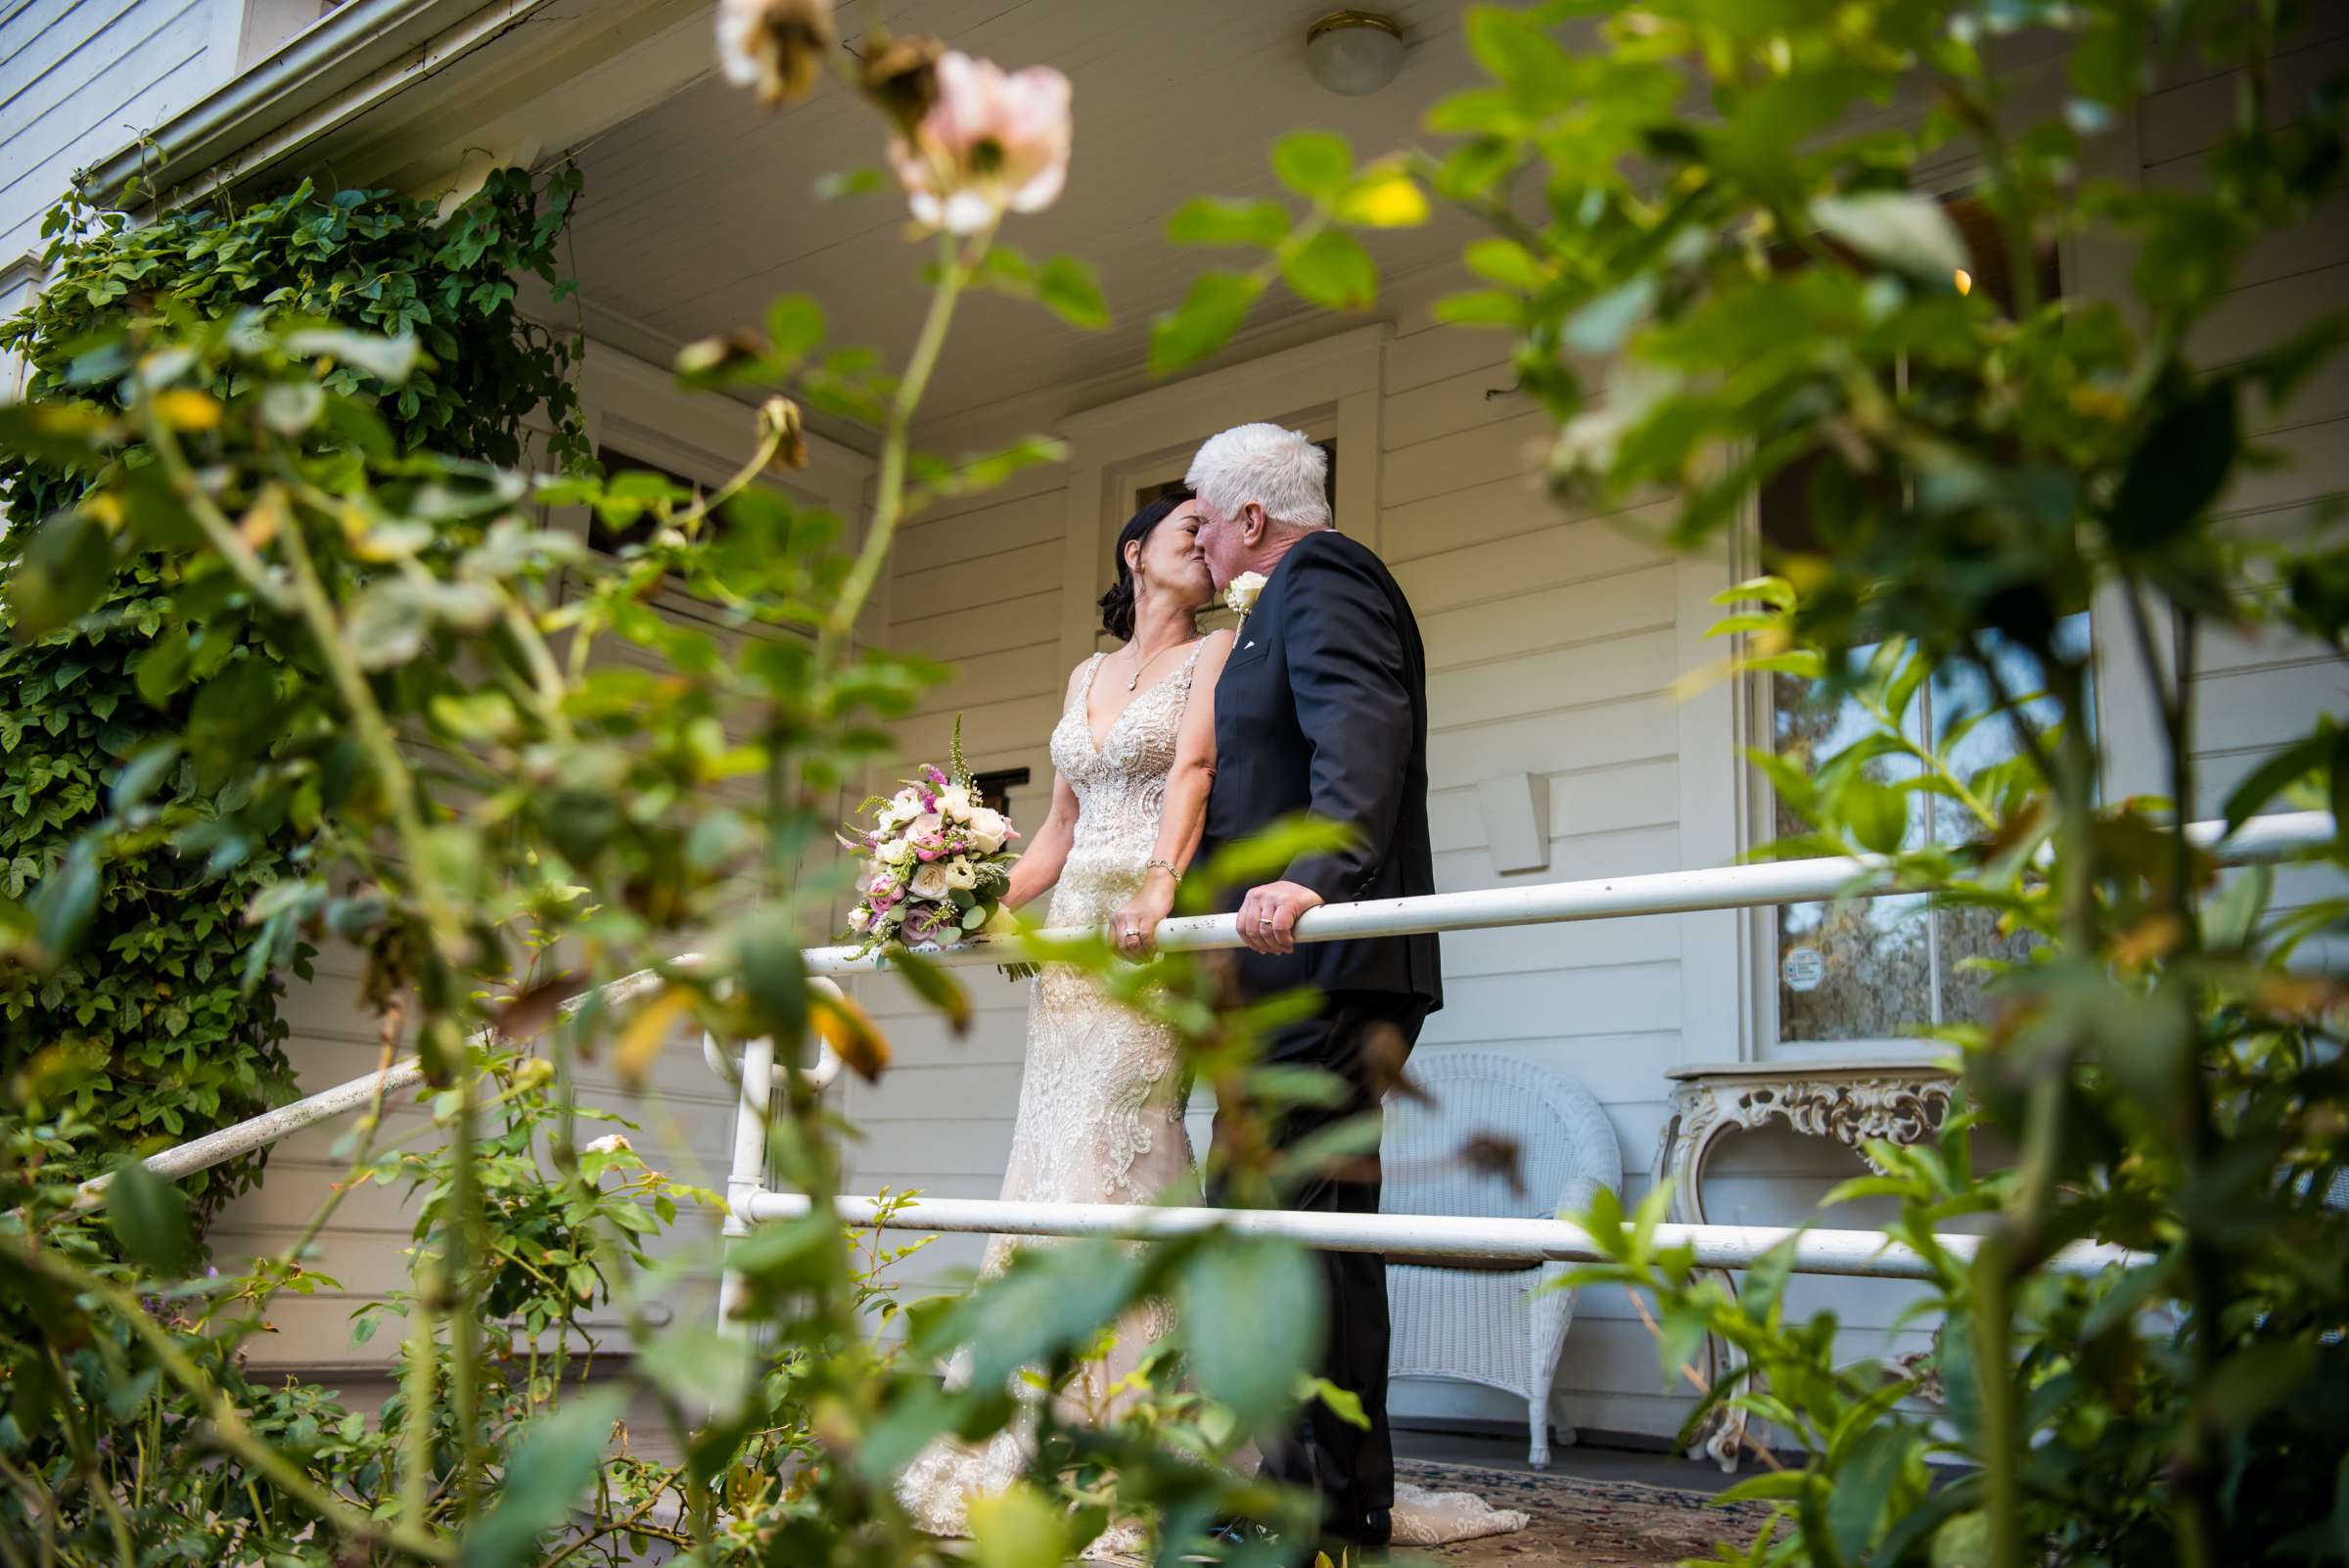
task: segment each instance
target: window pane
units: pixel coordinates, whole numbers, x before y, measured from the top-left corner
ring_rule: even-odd
[[[1791,1042],[1894,1038],[1931,1020],[1931,951],[1926,899],[1916,895],[1830,903],[1809,902],[1779,907],[1777,991],[1780,1038]],[[1856,704],[1831,698],[1819,684],[1776,675],[1771,680],[1773,698],[1773,749],[1807,769],[1871,731],[1872,721]],[[1869,775],[1888,785],[1915,775],[1913,759],[1876,759],[1868,764]],[[1775,837],[1798,836],[1807,825],[1776,802]],[[1922,797],[1911,795],[1911,839],[1919,837],[1923,825]],[[1853,657],[1863,665],[1874,650],[1863,648]]]
[[[1986,1017],[1985,990],[1993,975],[1966,965],[1967,958],[2026,961],[2036,939],[2027,934],[2000,936],[1996,910],[1945,904],[1935,911],[1935,940],[1939,952],[1944,1019],[1981,1023]],[[1962,720],[1993,708],[1996,695],[1983,673],[1969,665],[1951,665],[1937,671],[1929,685],[1929,705],[1936,748]],[[1970,780],[1978,770],[2020,756],[2020,743],[2010,719],[1993,715],[1973,724],[1945,755],[1958,777]],[[2043,727],[2058,715],[2053,700],[2035,696],[2044,686],[2043,674],[2030,655],[1992,634],[1987,641],[2004,686],[2014,695],[2036,697],[2024,705],[2026,715]],[[1984,825],[1962,803],[1937,797],[1934,802],[1936,837],[1947,843],[1980,838]],[[2058,622],[2054,644],[2065,657],[2086,659],[2092,630],[2088,614],[2081,611]]]

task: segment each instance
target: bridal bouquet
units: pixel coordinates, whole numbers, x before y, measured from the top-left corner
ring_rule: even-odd
[[[839,838],[852,854],[871,862],[857,881],[861,898],[849,916],[849,940],[861,942],[860,953],[891,944],[951,945],[999,917],[1016,853],[1008,847],[1020,837],[1003,815],[983,804],[962,756],[958,720],[947,769],[926,764],[893,797],[870,796],[858,808],[857,817],[871,813],[871,827],[850,826]]]

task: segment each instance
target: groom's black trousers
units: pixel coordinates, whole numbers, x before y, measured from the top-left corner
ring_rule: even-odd
[[[1367,1431],[1343,1420],[1317,1400],[1309,1403],[1288,1441],[1266,1445],[1265,1471],[1277,1480],[1316,1491],[1322,1501],[1322,1530],[1341,1541],[1374,1546],[1386,1544],[1394,1493],[1394,1464],[1387,1411],[1389,1322],[1384,1257],[1373,1253],[1320,1252],[1329,1315],[1321,1376],[1358,1396],[1370,1424]],[[1266,1063],[1322,1068],[1346,1086],[1343,1098],[1329,1106],[1289,1106],[1270,1112],[1275,1146],[1286,1149],[1337,1124],[1367,1117],[1375,1129],[1385,1091],[1397,1079],[1429,1010],[1424,998],[1391,992],[1333,992],[1320,1015],[1275,1032],[1259,1058]],[[1282,1208],[1332,1213],[1376,1213],[1380,1202],[1380,1170],[1375,1141],[1368,1152],[1329,1163],[1280,1194]],[[1233,1133],[1228,1111],[1219,1110],[1215,1135],[1220,1153]],[[1225,1202],[1221,1174],[1229,1162],[1217,1158],[1218,1182],[1210,1202]]]

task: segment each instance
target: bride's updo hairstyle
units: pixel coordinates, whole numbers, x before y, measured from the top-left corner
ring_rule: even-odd
[[[1134,514],[1121,531],[1115,549],[1117,578],[1099,600],[1103,626],[1110,634],[1122,640],[1131,640],[1135,623],[1135,587],[1131,570],[1126,559],[1128,544],[1145,544],[1155,529],[1183,504],[1193,498],[1191,490],[1179,490],[1151,501]]]

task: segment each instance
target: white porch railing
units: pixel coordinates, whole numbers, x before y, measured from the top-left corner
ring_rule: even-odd
[[[1497,1261],[1594,1261],[1601,1256],[1587,1232],[1567,1222],[920,1199],[883,1216],[878,1198],[844,1195],[835,1206],[844,1222],[898,1229],[1149,1239],[1215,1227],[1284,1237],[1321,1249],[1378,1252],[1391,1257],[1470,1256]],[[1313,942],[1771,905],[1893,893],[1890,863],[1880,855],[1804,860],[1327,906],[1308,912],[1297,924],[1298,941]],[[1796,1271],[1912,1278],[1925,1273],[1924,1259],[1873,1231],[1665,1224],[1656,1233],[1667,1245],[1689,1245],[1706,1268],[1744,1268],[1775,1245],[1791,1244]],[[772,1102],[775,1067],[771,1041],[747,1043],[737,1070],[713,1051],[713,1062],[740,1084],[725,1232],[741,1236],[753,1223],[797,1218],[809,1211],[806,1195],[772,1191],[765,1186],[765,1126]],[[261,1147],[300,1128],[351,1112],[422,1080],[413,1058],[149,1158],[148,1169],[177,1177]],[[2229,836],[2218,821],[2188,824],[2188,837],[2231,864],[2273,859],[2331,843],[2337,830],[2329,812],[2301,812],[2256,817]],[[1170,920],[1159,931],[1159,945],[1171,951],[1241,946],[1233,915]],[[2134,1256],[2116,1248],[2081,1243],[2058,1254],[2049,1266],[2062,1272],[2091,1274]],[[820,977],[885,969],[885,960],[833,946],[807,950],[807,966]],[[1002,962],[1005,947],[981,942],[933,955],[946,965]],[[1944,1233],[1937,1241],[1958,1257],[1971,1257],[1979,1237]],[[820,1084],[835,1076],[839,1063],[826,1057],[809,1072]],[[104,1202],[106,1177],[81,1189],[85,1206]],[[631,976],[607,989],[616,992],[645,984],[649,976]],[[728,1274],[720,1299],[729,1303],[737,1282]]]

